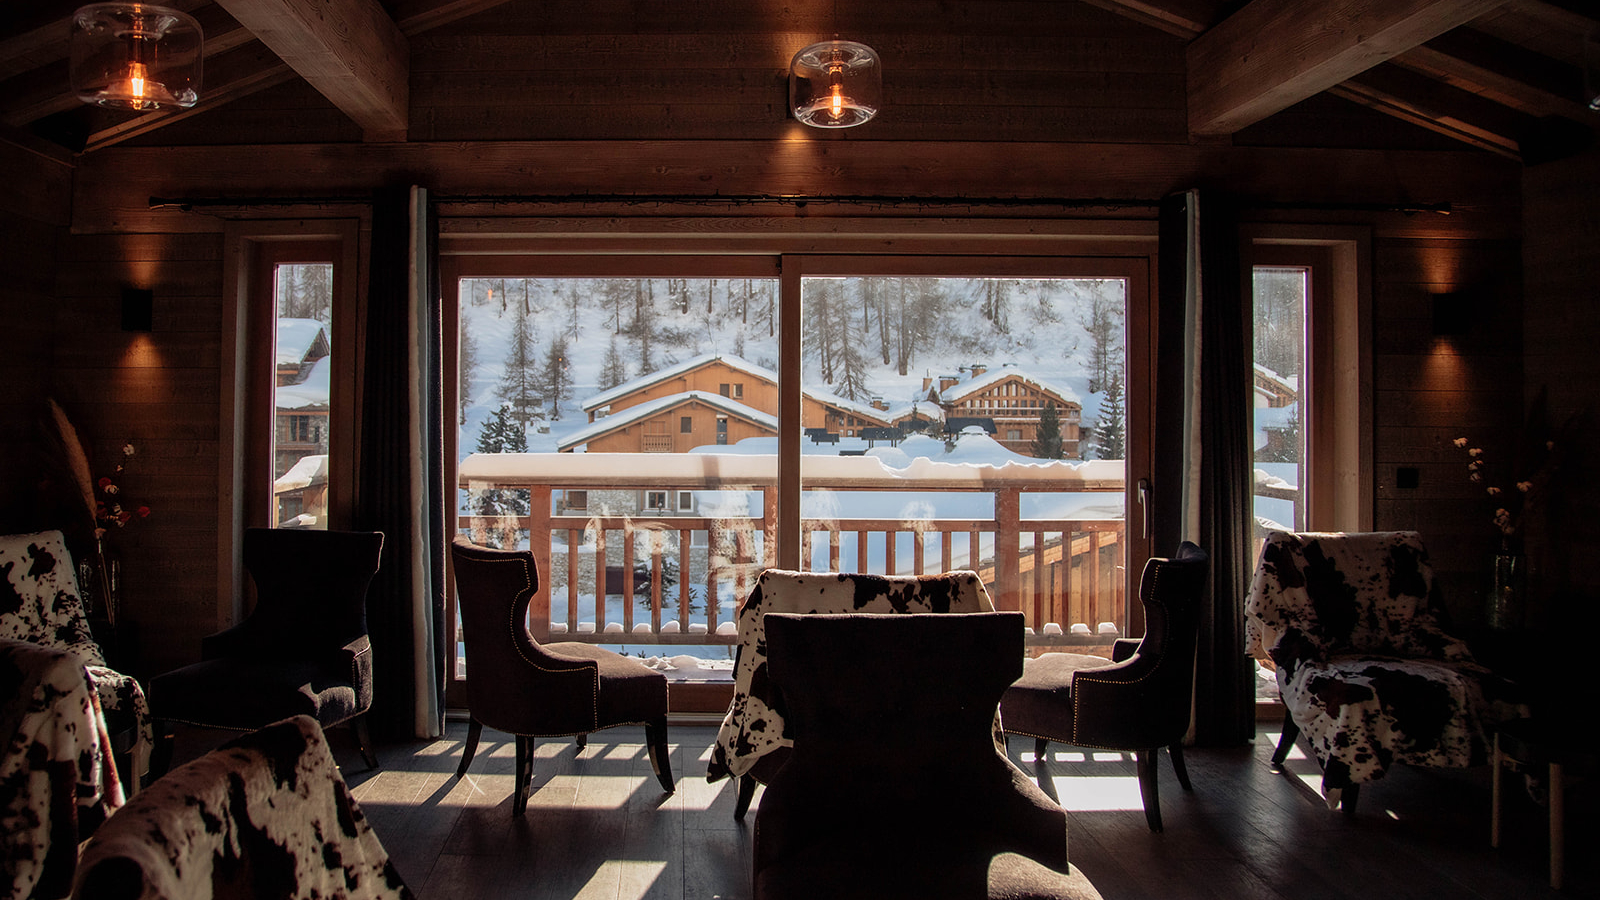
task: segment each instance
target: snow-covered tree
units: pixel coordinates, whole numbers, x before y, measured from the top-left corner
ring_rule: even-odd
[[[472,385],[479,366],[479,353],[477,340],[467,318],[463,317],[460,322],[457,365],[458,369],[458,390],[459,424],[466,425],[468,408],[472,401]]]
[[[559,420],[561,416],[559,404],[562,400],[570,399],[571,391],[571,374],[566,339],[562,336],[556,336],[550,343],[540,377],[540,382],[544,398],[550,403],[550,418]]]
[[[1094,430],[1094,449],[1096,458],[1110,460],[1126,459],[1125,442],[1126,428],[1125,424],[1123,380],[1119,373],[1105,383],[1105,393]]]
[[[606,354],[597,380],[597,384],[600,390],[604,391],[628,381],[627,366],[619,351],[616,339],[613,334],[610,340]]]

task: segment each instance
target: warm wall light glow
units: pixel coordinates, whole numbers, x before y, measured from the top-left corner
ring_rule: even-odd
[[[72,89],[82,102],[105,107],[140,111],[193,107],[199,100],[203,36],[197,21],[180,10],[134,2],[95,3],[78,9],[73,16],[70,43]]]
[[[808,125],[821,128],[844,128],[862,124],[873,118],[881,107],[881,62],[873,49],[858,42],[833,40],[812,44],[798,51],[792,59],[789,82],[791,109],[796,120]]]

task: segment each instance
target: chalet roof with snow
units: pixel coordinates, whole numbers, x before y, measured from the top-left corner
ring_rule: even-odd
[[[648,401],[606,417],[573,432],[557,444],[558,451],[566,451],[604,435],[645,420],[693,401],[699,401],[710,407],[770,429],[775,433],[778,429],[778,418],[718,394],[702,391],[686,391]]]
[[[973,395],[978,394],[1010,378],[1016,378],[1025,384],[1044,392],[1060,397],[1063,401],[1081,406],[1082,401],[1075,391],[1068,387],[1034,378],[1022,370],[1012,366],[1006,366],[953,385],[945,391],[942,398],[945,403],[953,405]]]
[[[676,378],[695,370],[719,361],[730,368],[773,384],[777,383],[777,373],[735,356],[718,354],[703,354],[685,361],[640,376],[592,396],[581,405],[584,412],[590,412],[606,406],[618,399],[656,384]]]
[[[299,365],[311,359],[326,357],[330,351],[323,324],[315,319],[295,318],[278,318],[276,329],[276,365],[281,366]]]
[[[278,386],[275,390],[275,405],[278,410],[328,410],[330,402],[331,378],[331,356],[325,355],[315,361],[304,379],[298,383]]]

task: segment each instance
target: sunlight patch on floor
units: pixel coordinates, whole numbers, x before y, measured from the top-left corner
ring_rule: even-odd
[[[1075,812],[1133,810],[1143,810],[1143,804],[1137,778],[1133,776],[1055,776],[1051,780],[1063,808]]]
[[[1291,748],[1283,763],[1284,772],[1301,782],[1314,796],[1321,797],[1322,772],[1316,761],[1305,753],[1298,741]],[[1281,737],[1281,732],[1262,731],[1260,737],[1275,749]]]
[[[666,868],[666,862],[655,860],[606,860],[599,867],[589,881],[575,896],[575,900],[586,900],[592,898],[627,900],[649,896],[655,883]]]

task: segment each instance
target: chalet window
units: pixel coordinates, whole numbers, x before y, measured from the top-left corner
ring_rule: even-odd
[[[685,434],[691,434],[693,431],[693,420],[691,416],[682,416],[680,419],[680,433]]]
[[[1006,433],[1008,441],[1019,442],[1022,440],[1022,431],[1019,429],[1008,429]]]
[[[744,387],[743,383],[735,383],[733,386],[733,399],[743,399],[744,395]]]
[[[665,491],[648,491],[646,494],[646,501],[645,505],[646,509],[657,511],[661,511],[667,509],[667,503],[668,493]]]
[[[688,491],[680,491],[677,493],[678,501],[678,510],[686,512],[693,510],[693,493]]]
[[[729,383],[721,383],[719,386],[719,393],[724,397],[731,397],[731,387]]]
[[[588,490],[570,490],[565,492],[565,507],[569,510],[576,510],[580,511],[588,509]]]

